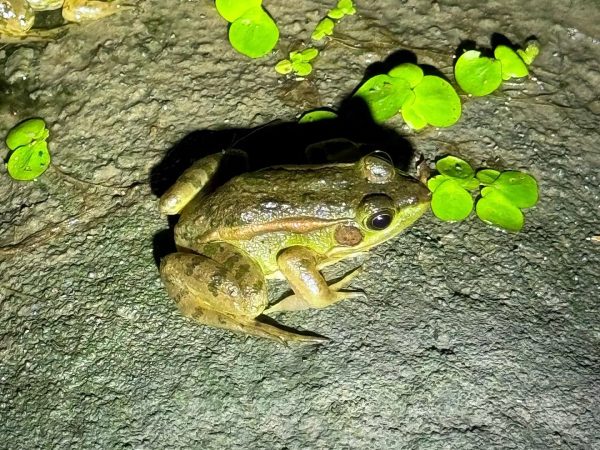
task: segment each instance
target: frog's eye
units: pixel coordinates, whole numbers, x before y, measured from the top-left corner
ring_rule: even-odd
[[[367,228],[374,230],[382,230],[388,227],[392,223],[393,217],[393,210],[384,210],[376,213],[370,216],[367,220]]]
[[[379,184],[387,183],[393,179],[395,174],[395,168],[389,155],[382,151],[376,151],[367,155],[361,159],[361,168],[365,177],[366,177],[369,182]]]
[[[361,220],[363,224],[367,229],[376,231],[386,229],[392,222],[394,217],[395,211],[392,199],[388,196],[383,194],[374,194],[364,197],[358,211]]]

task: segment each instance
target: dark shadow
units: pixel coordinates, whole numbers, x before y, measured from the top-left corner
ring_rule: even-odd
[[[413,52],[406,50],[398,50],[389,55],[384,61],[380,61],[373,63],[366,68],[365,73],[361,81],[356,86],[352,93],[356,92],[361,85],[369,79],[377,75],[386,74],[392,69],[400,64],[407,63],[417,64],[417,57]]]

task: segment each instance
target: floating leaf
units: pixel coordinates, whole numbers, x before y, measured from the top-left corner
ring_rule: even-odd
[[[415,96],[413,92],[412,101],[406,101],[401,111],[401,115],[403,119],[411,128],[415,130],[419,130],[427,126],[427,120],[419,114],[417,110],[410,107],[414,101]]]
[[[288,74],[292,71],[292,62],[289,60],[285,59],[280,61],[275,65],[275,71],[283,75]]]
[[[9,131],[6,139],[6,143],[9,149],[15,150],[19,147],[29,144],[37,140],[45,140],[49,135],[49,131],[46,129],[46,125],[43,119],[39,118],[31,118],[33,119],[28,119],[18,124]]]
[[[412,93],[409,84],[404,80],[398,78],[394,78],[384,74],[373,76],[369,79],[358,89],[354,95],[363,98],[369,107],[374,120],[377,122],[382,122],[394,116],[402,107],[405,101],[410,98]]]
[[[448,82],[441,78],[436,76],[427,75],[423,77],[422,81],[413,89],[415,96],[414,102],[407,104],[402,107],[403,118],[412,126],[407,120],[407,115],[411,118],[416,117],[420,118],[429,124],[438,127],[447,127],[453,125],[460,118],[461,112],[461,104],[460,99],[454,89]]]
[[[278,41],[279,33],[277,26],[271,17],[260,7],[256,7],[247,10],[238,18],[232,23],[229,29],[229,39],[233,47],[239,52],[251,58],[257,58],[263,56],[272,50]]]
[[[261,7],[262,0],[216,0],[215,4],[217,11],[223,18],[229,22],[233,22],[245,13],[248,9]]]
[[[335,24],[332,19],[326,17],[319,22],[311,36],[312,40],[320,40],[327,36],[332,35],[334,28]]]
[[[458,184],[458,182],[452,179],[447,179],[436,188],[432,195],[431,207],[435,216],[444,221],[459,221],[465,219],[469,215],[473,208],[473,199],[470,193]]]
[[[309,63],[301,61],[297,61],[292,63],[293,69],[296,73],[299,76],[303,77],[309,75],[312,71],[312,65]]]
[[[421,82],[423,78],[423,71],[418,65],[410,63],[404,63],[395,67],[388,72],[388,76],[389,75],[396,78],[400,78],[406,80],[409,84],[412,89]]]
[[[331,9],[327,14],[330,18],[335,19],[339,19],[346,15],[353,15],[356,11],[351,0],[340,0],[335,8]]]
[[[427,185],[430,191],[433,192],[444,182],[449,179],[449,178],[444,175],[438,175],[431,178],[427,181]]]
[[[524,221],[524,217],[520,209],[513,205],[502,193],[497,190],[491,189],[484,194],[484,191],[489,188],[482,189],[482,198],[477,202],[476,211],[481,220],[487,223],[510,231],[517,232],[523,227]]]
[[[10,176],[14,179],[24,181],[33,180],[42,174],[48,167],[50,163],[50,154],[49,154],[46,141],[37,141],[37,142],[19,147],[11,153],[7,165],[7,170]]]
[[[311,111],[303,115],[298,121],[298,123],[307,123],[314,122],[326,119],[333,119],[337,118],[337,114],[333,111],[321,109],[322,110],[317,110]]]
[[[490,169],[482,169],[477,172],[476,176],[480,183],[487,186],[491,184],[497,179],[500,174],[500,172],[496,170]]]
[[[484,191],[490,189],[494,189],[500,192],[515,206],[519,208],[528,208],[534,206],[538,200],[538,189],[536,180],[532,176],[522,172],[516,171],[506,171],[501,173],[491,186],[486,187],[481,191],[484,196]]]
[[[527,76],[529,73],[527,66],[514,50],[507,46],[503,45],[500,45],[495,48],[494,53],[495,58],[501,62],[502,79],[507,80],[513,78],[519,78]]]
[[[315,58],[319,53],[318,49],[314,48],[308,48],[300,52],[300,57],[303,61],[308,62]]]
[[[525,50],[517,49],[517,53],[523,60],[527,65],[531,65],[534,60],[538,55],[540,50],[538,40],[532,40],[527,43]]]
[[[473,177],[474,171],[470,165],[465,161],[455,156],[449,155],[439,160],[436,164],[436,168],[441,174],[446,175],[453,178],[468,179]]]
[[[496,59],[486,57],[482,57],[480,52],[475,50],[471,50],[462,54],[458,59],[454,68],[455,78],[459,86],[466,92],[475,96],[482,96],[487,95],[496,90],[502,84],[502,64]]]

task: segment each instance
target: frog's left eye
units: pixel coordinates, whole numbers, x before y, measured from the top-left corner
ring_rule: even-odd
[[[392,223],[393,217],[393,210],[384,210],[376,213],[370,216],[367,221],[367,228],[374,230],[382,230],[388,227]]]

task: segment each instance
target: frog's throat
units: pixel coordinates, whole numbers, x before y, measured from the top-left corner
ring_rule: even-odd
[[[243,240],[249,240],[256,236],[276,232],[306,233],[339,224],[348,222],[348,219],[339,219],[331,220],[302,217],[291,218],[283,219],[267,223],[251,224],[224,228],[206,233],[200,237],[199,242],[208,242],[220,240],[226,241]]]

